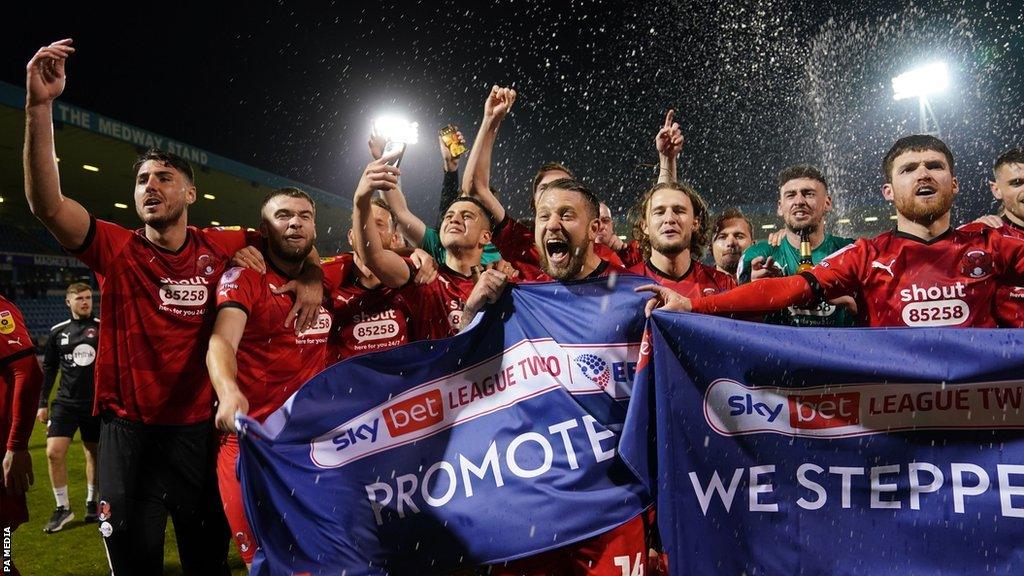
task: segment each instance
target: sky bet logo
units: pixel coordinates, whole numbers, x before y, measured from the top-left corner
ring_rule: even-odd
[[[383,409],[385,423],[392,438],[420,430],[438,423],[444,420],[444,412],[441,393],[440,389],[434,389],[427,392],[396,403]]]
[[[379,423],[379,418],[375,418],[372,423],[365,423],[358,426],[345,430],[339,435],[331,439],[338,452],[361,442],[369,441],[371,443],[376,442]]]
[[[783,407],[783,403],[771,404],[763,402],[754,402],[754,397],[750,394],[736,395],[728,397],[728,404],[731,409],[730,416],[750,415],[755,414],[766,418],[768,422],[774,422],[781,413]]]

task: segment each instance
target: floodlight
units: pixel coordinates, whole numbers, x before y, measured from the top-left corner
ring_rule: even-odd
[[[922,97],[945,90],[949,84],[949,76],[947,67],[944,62],[936,62],[907,72],[893,78],[892,83],[895,101],[915,97]]]
[[[392,142],[408,144],[415,144],[418,140],[418,123],[414,122],[409,122],[405,119],[397,116],[382,116],[377,118],[373,122],[373,130],[387,141]]]

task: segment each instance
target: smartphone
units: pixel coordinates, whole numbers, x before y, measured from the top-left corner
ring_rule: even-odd
[[[392,166],[398,167],[404,154],[406,144],[402,142],[388,141],[384,148],[382,157],[388,157],[397,154],[397,156],[388,162],[386,163]]]

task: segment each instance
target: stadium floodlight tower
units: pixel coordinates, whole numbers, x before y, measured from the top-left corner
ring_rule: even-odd
[[[408,121],[404,118],[397,116],[386,115],[377,117],[373,122],[373,131],[386,140],[386,146],[383,152],[385,156],[398,152],[403,155],[407,145],[418,143],[418,123]]]
[[[937,119],[927,97],[932,94],[944,91],[949,86],[949,77],[947,65],[943,62],[935,62],[904,73],[892,78],[892,84],[895,100],[901,100],[914,97],[918,97],[919,109],[920,133],[929,134],[939,137],[941,132]],[[930,124],[935,127],[932,131],[928,128]]]

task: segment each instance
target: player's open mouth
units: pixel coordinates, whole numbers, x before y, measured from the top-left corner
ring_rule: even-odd
[[[793,216],[797,218],[803,218],[809,216],[809,212],[805,211],[807,210],[799,209],[801,210],[794,210],[792,213]]]
[[[566,261],[569,256],[569,244],[564,241],[556,239],[546,240],[545,247],[549,261],[553,263],[560,263]]]
[[[917,189],[915,193],[916,196],[929,196],[933,195],[937,193],[936,189],[930,186],[922,186]]]
[[[148,207],[155,206],[161,204],[161,199],[154,197],[150,197],[144,200],[144,207]]]

